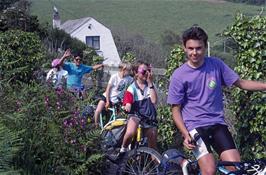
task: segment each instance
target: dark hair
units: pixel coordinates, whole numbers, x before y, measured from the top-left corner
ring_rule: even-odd
[[[206,48],[207,44],[208,36],[204,30],[198,26],[195,25],[183,32],[182,38],[183,42],[183,45],[186,46],[186,42],[191,39],[194,40],[200,40],[204,42]]]
[[[74,58],[78,57],[82,58],[83,56],[84,55],[80,52],[74,52],[73,54]]]

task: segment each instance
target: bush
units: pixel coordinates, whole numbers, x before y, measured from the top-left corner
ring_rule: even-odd
[[[265,82],[266,66],[266,17],[261,16],[247,17],[241,14],[238,14],[233,25],[228,27],[224,34],[225,36],[229,36],[234,40],[238,47],[236,58],[236,65],[235,69],[239,74],[242,79],[256,80]],[[265,156],[266,150],[265,146],[266,144],[266,108],[265,104],[266,95],[259,92],[255,92],[240,90],[236,88],[232,92],[232,102],[229,106],[233,113],[238,118],[237,127],[238,146],[239,144],[242,157],[249,159],[254,157],[259,158]]]
[[[78,107],[84,105],[82,101],[77,101],[72,94],[63,90],[59,91],[55,91],[49,87],[34,83],[32,84],[25,84],[21,83],[11,87],[1,82],[0,107],[0,114],[1,118],[10,129],[19,133],[24,145],[14,162],[19,169],[22,169],[30,174],[88,174],[87,170],[93,174],[97,174],[101,171],[103,158],[100,152],[100,141],[99,137],[100,131],[93,129],[91,124],[88,124],[86,119],[80,116],[81,109]]]
[[[34,71],[38,70],[41,65],[44,61],[44,54],[42,45],[37,35],[33,33],[30,33],[17,30],[11,30],[9,31],[0,33],[0,60],[1,58],[0,67],[0,80],[3,79],[10,81],[14,81],[19,80],[27,83],[33,80],[33,75]]]
[[[174,123],[172,118],[171,107],[167,105],[163,106],[158,107],[159,125],[158,129],[160,145],[164,150],[173,147],[173,146],[179,149],[183,148],[182,143],[183,143],[183,139],[180,134]],[[174,71],[174,70],[180,66],[184,63],[185,54],[181,46],[177,45],[172,50],[169,57],[165,60],[167,65],[165,78],[162,78],[159,83],[160,87],[160,89],[164,89],[167,94],[168,88],[167,90],[168,86],[170,77]]]

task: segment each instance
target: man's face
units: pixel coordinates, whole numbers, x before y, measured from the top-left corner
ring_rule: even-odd
[[[201,66],[204,62],[204,58],[206,49],[204,42],[200,40],[193,40],[191,39],[187,41],[185,47],[184,45],[184,50],[186,54],[188,61],[189,65],[194,66],[192,67],[197,67]]]
[[[79,66],[81,63],[81,58],[78,56],[77,55],[74,59],[74,64],[75,62],[76,66]]]

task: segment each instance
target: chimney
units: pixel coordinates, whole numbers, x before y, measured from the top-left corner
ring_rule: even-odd
[[[60,17],[59,14],[58,10],[54,5],[53,12],[53,28],[55,29],[56,28],[60,29],[61,23]]]

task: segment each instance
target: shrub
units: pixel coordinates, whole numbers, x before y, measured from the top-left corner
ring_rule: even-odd
[[[99,136],[100,132],[97,130],[94,131],[91,125],[86,122],[79,114],[80,106],[84,105],[81,101],[77,101],[72,94],[64,90],[56,91],[49,87],[34,83],[30,84],[16,84],[11,87],[1,82],[0,107],[0,111],[1,120],[5,121],[5,125],[12,130],[22,134],[19,135],[23,142],[23,147],[15,160],[16,166],[31,174],[86,174],[88,170],[93,173],[94,172],[98,173],[101,169],[102,162],[103,158],[99,148]]]
[[[224,34],[224,35],[232,38],[236,43],[238,47],[236,58],[236,65],[235,69],[239,74],[241,78],[246,79],[262,81],[265,81],[266,67],[266,16],[261,16],[247,17],[239,13],[236,17],[234,24],[228,27]],[[232,102],[229,106],[233,113],[238,118],[237,127],[237,131],[238,145],[241,145],[240,150],[243,157],[248,159],[256,157],[264,157],[266,152],[265,148],[266,142],[266,117],[265,119],[266,111],[265,101],[266,103],[266,95],[259,92],[255,92],[240,90],[236,88],[232,92]]]
[[[43,48],[39,39],[37,35],[33,33],[30,33],[17,30],[11,30],[9,31],[0,33],[0,57],[1,61],[0,64],[0,80],[5,79],[9,81],[15,81],[17,80],[25,82],[29,82],[33,79],[33,75],[34,71],[38,70],[40,66],[44,60],[44,55]]]

